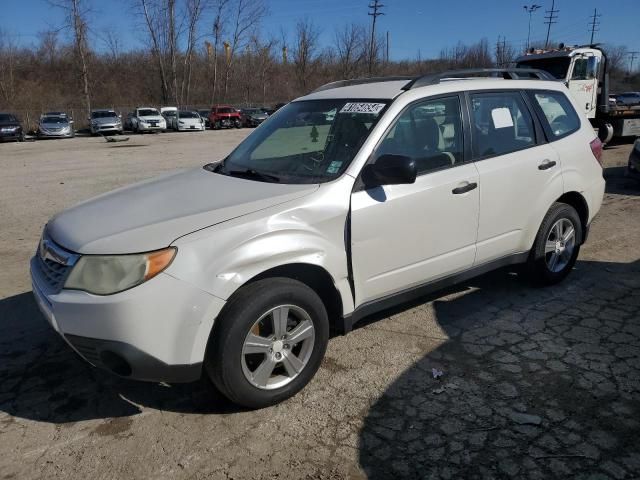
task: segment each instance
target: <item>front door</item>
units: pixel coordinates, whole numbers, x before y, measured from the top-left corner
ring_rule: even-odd
[[[477,169],[473,163],[465,163],[461,105],[458,95],[426,100],[410,106],[399,116],[374,153],[373,159],[385,154],[405,155],[415,159],[419,174],[414,184],[385,186],[354,191],[351,202],[351,244],[356,306],[470,268],[474,263],[479,210],[479,181]]]
[[[595,118],[597,105],[597,95],[598,83],[597,76],[600,60],[599,58],[593,55],[581,55],[574,59],[573,66],[568,84],[569,90],[582,111],[586,114],[588,118]]]

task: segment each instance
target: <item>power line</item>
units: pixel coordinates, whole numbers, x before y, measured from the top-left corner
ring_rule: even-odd
[[[552,4],[551,9],[546,11],[545,20],[546,18],[545,24],[548,25],[547,34],[545,44],[545,49],[548,48],[549,39],[550,35],[551,27],[552,25],[557,23],[557,21],[559,10],[555,10],[555,0],[552,0]]]
[[[530,45],[531,27],[532,15],[537,9],[542,8],[541,6],[536,4],[533,4],[529,6],[525,5],[523,7],[528,14],[529,16],[528,29],[528,33],[526,50],[528,50]]]
[[[368,6],[369,10],[368,15],[372,17],[372,21],[371,38],[369,56],[369,63],[368,67],[369,75],[371,75],[373,70],[374,53],[375,31],[377,17],[385,14],[380,11],[385,5],[379,3],[379,0],[373,0]]]
[[[592,20],[590,23],[591,31],[591,35],[590,44],[594,44],[594,40],[595,32],[599,31],[598,26],[599,28],[600,22],[598,19],[601,17],[601,14],[598,14],[596,8],[594,8],[594,14],[591,16]]]

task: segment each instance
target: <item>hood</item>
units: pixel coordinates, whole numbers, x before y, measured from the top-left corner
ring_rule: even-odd
[[[249,114],[248,116],[254,119],[264,120],[268,118],[268,116],[264,113],[260,113],[256,114]]]
[[[167,247],[176,239],[197,230],[301,197],[316,190],[318,185],[289,185],[261,182],[225,176],[198,168],[160,177],[116,190],[87,201],[62,212],[51,219],[47,227],[48,233],[56,243],[71,251],[84,254],[115,254],[145,252]]]

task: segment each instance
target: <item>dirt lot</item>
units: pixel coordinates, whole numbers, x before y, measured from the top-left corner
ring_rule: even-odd
[[[257,412],[241,411],[218,396],[205,381],[193,385],[167,386],[124,381],[86,365],[57,337],[41,317],[31,297],[27,265],[45,221],[55,212],[88,197],[171,169],[205,164],[228,151],[248,132],[244,130],[132,137],[129,142],[111,145],[94,138],[0,145],[0,479],[53,478],[111,479],[116,478],[421,478],[639,478],[640,469],[640,187],[620,176],[631,145],[620,145],[605,151],[608,184],[605,202],[574,272],[561,286],[534,290],[510,271],[495,272],[369,320],[347,336],[332,339],[320,373],[302,393],[283,404]],[[432,368],[444,371],[441,379],[433,379]]]

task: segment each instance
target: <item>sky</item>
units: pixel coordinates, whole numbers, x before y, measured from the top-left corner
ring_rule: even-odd
[[[493,46],[500,35],[519,51],[526,45],[529,16],[522,6],[536,3],[544,7],[534,12],[532,20],[532,40],[544,40],[546,33],[544,22],[545,10],[551,9],[551,0],[382,0],[384,15],[378,18],[377,31],[390,34],[390,58],[394,60],[437,57],[442,48],[453,46],[459,41],[470,44],[486,37]],[[555,0],[555,8],[559,10],[557,24],[552,26],[551,38],[569,44],[588,43],[590,37],[588,24],[595,7],[601,15],[599,31],[595,41],[625,46],[630,50],[640,50],[640,0]],[[332,44],[336,28],[351,22],[366,24],[371,20],[367,15],[369,0],[265,0],[271,13],[264,21],[262,29],[265,34],[280,38],[282,29],[291,35],[299,18],[311,20],[321,31],[320,41],[322,45]],[[47,0],[0,0],[0,29],[24,45],[36,44],[38,32],[59,28],[63,23],[62,11],[49,6]],[[87,0],[92,6],[90,24],[96,50],[105,48],[100,38],[107,29],[116,33],[121,40],[124,50],[145,48],[144,28],[133,12],[134,0]],[[209,28],[210,18],[202,26]]]

